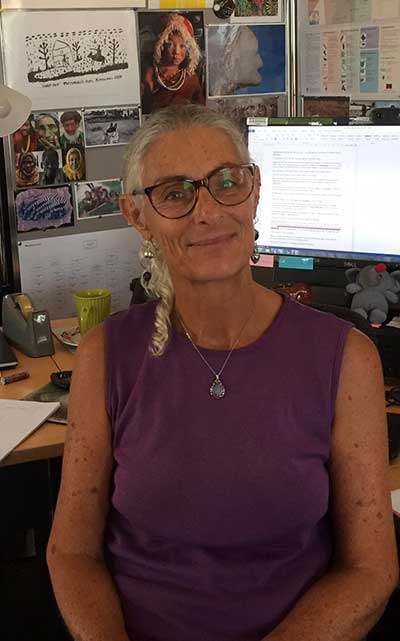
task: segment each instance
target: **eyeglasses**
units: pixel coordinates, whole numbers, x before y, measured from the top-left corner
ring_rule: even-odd
[[[242,204],[249,198],[254,188],[254,180],[256,165],[252,163],[235,166],[222,167],[215,170],[203,179],[195,180],[182,176],[178,176],[164,182],[138,190],[132,191],[133,195],[146,195],[156,212],[163,217],[171,219],[181,218],[191,213],[195,207],[198,200],[200,186],[205,187],[217,203],[224,205],[231,206]]]

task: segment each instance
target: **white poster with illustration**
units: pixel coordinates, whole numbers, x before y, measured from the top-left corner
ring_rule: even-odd
[[[39,11],[35,12],[15,11],[5,12],[2,16],[6,84],[32,98],[33,110],[58,109],[82,105],[103,106],[115,104],[115,95],[120,105],[140,102],[140,93],[134,12],[127,10],[98,11]]]

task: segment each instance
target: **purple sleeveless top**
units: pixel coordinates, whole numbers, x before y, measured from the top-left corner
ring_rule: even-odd
[[[234,351],[221,377],[227,390],[224,399],[212,399],[208,391],[214,377],[186,338],[173,331],[169,347],[163,357],[155,358],[147,350],[152,334],[156,301],[138,305],[109,317],[105,323],[106,355],[106,404],[111,421],[114,464],[113,487],[105,537],[105,557],[120,595],[128,634],[132,641],[259,641],[281,621],[306,589],[326,571],[333,555],[329,511],[329,477],[330,435],[344,344],[351,325],[331,315],[312,310],[284,296],[282,307],[272,325],[254,344]],[[227,351],[201,349],[207,359],[217,372],[227,355]]]

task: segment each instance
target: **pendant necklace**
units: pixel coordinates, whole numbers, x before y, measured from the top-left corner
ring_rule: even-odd
[[[240,339],[245,328],[253,315],[254,307],[253,308],[250,315],[246,320],[240,331],[239,335],[233,345],[225,359],[222,366],[217,373],[200,351],[194,342],[182,319],[178,313],[176,312],[178,318],[190,343],[206,365],[211,370],[215,377],[209,389],[210,396],[216,399],[220,399],[224,397],[226,392],[226,388],[220,378],[223,371]]]

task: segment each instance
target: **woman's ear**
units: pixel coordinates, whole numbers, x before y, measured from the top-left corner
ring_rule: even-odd
[[[261,180],[260,171],[258,166],[256,165],[255,169],[254,182],[254,188],[253,193],[255,209],[256,210],[258,205],[260,196]]]
[[[142,208],[139,205],[141,198],[140,196],[135,198],[132,194],[121,194],[119,201],[120,209],[128,224],[132,226],[146,239],[150,238],[150,234],[145,221]]]

